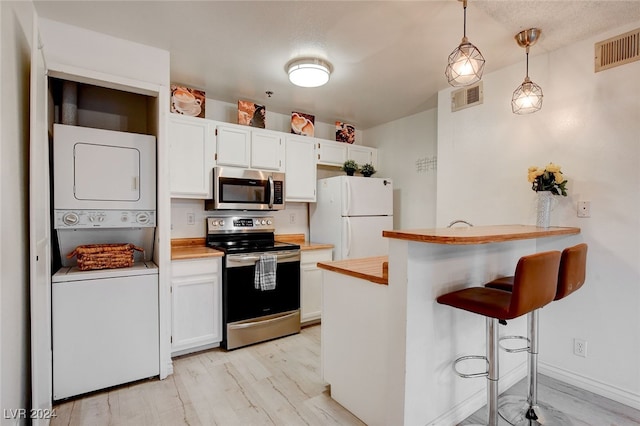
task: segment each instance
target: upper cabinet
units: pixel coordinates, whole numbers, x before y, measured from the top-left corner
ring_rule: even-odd
[[[170,181],[170,188],[171,196],[175,198],[186,198],[207,199],[212,197],[212,171],[214,164],[215,129],[213,123],[209,120],[174,114],[168,114]]]
[[[359,145],[355,145],[325,140],[317,140],[318,155],[316,164],[341,167],[345,161],[349,159],[354,160],[357,164],[361,166],[368,163],[372,164],[377,169],[377,149]]]
[[[317,178],[316,165],[316,141],[312,138],[301,136],[290,135],[286,137],[286,161],[285,186],[286,202],[316,202],[316,182]]]
[[[335,166],[342,166],[347,159],[347,144],[336,142],[321,140],[317,140],[318,151],[317,164]]]
[[[283,140],[282,133],[266,130],[252,130],[251,135],[251,168],[281,171],[285,171],[285,145]]]
[[[216,161],[217,165],[281,171],[285,170],[285,149],[282,134],[278,132],[261,129],[254,129],[243,126],[229,124],[222,125],[218,124],[216,128],[217,143],[216,152]]]
[[[377,169],[377,149],[359,145],[348,145],[347,151],[347,155],[348,159],[352,159],[360,166],[367,164],[372,164]]]
[[[216,161],[217,165],[222,165],[248,168],[250,164],[251,152],[251,134],[249,129],[238,126],[230,125],[217,125],[216,130]]]

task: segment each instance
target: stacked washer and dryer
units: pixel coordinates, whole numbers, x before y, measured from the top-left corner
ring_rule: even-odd
[[[53,151],[53,196],[54,212],[53,225],[57,236],[61,267],[52,278],[53,399],[58,400],[159,374],[158,268],[152,261],[156,220],[156,142],[154,136],[74,126],[55,124]],[[109,243],[131,243],[144,250],[135,254],[133,267],[80,271],[74,258],[66,257],[79,245]]]

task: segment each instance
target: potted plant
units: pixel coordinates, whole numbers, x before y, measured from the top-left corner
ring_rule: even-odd
[[[343,163],[343,165],[342,170],[346,172],[348,176],[353,176],[354,174],[358,169],[358,164],[353,160],[348,160]]]
[[[376,173],[376,171],[372,164],[368,163],[366,164],[365,164],[361,167],[360,172],[364,177],[369,177],[372,175]]]

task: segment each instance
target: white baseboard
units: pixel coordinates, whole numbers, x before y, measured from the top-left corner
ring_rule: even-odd
[[[429,426],[442,426],[455,425],[460,423],[479,409],[486,405],[487,399],[486,388],[483,389],[465,400],[459,403],[450,410],[427,424]],[[517,383],[527,375],[526,363],[524,363],[499,377],[499,393],[501,393]]]
[[[539,373],[576,387],[613,400],[636,409],[640,409],[640,394],[636,393],[607,384],[564,369],[561,369],[551,365],[540,362],[538,364],[538,371]]]

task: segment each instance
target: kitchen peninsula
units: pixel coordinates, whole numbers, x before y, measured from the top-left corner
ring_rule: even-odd
[[[543,228],[524,225],[475,226],[474,227],[384,231],[382,236],[389,238],[388,285],[382,285],[374,280],[343,270],[349,266],[328,261],[317,265],[323,269],[323,307],[322,356],[324,380],[331,384],[331,396],[369,425],[430,425],[457,424],[486,403],[485,379],[474,380],[458,378],[451,369],[452,360],[463,355],[485,353],[484,321],[476,315],[437,304],[435,300],[439,295],[465,287],[478,286],[498,277],[513,274],[518,259],[524,255],[552,249],[560,250],[579,241],[580,228],[557,227]],[[522,353],[500,358],[500,391],[505,390],[526,375],[526,355]],[[508,334],[525,334],[525,318],[518,318],[508,323]],[[381,264],[380,259],[370,259],[374,263]]]

